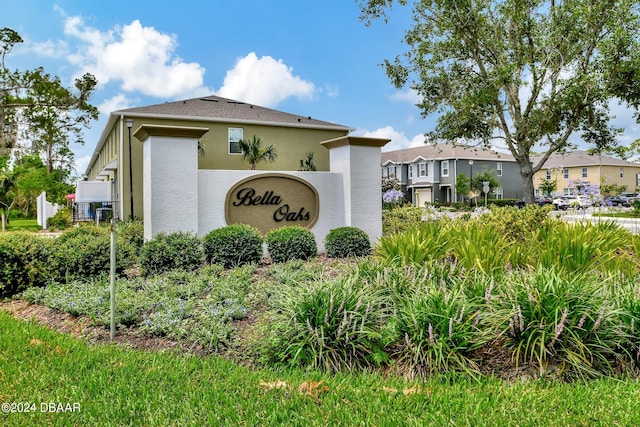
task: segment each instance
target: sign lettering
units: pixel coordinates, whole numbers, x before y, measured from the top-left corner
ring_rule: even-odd
[[[225,203],[225,216],[228,224],[242,223],[254,226],[264,233],[272,229],[288,225],[298,225],[310,228],[316,223],[319,215],[319,199],[317,191],[307,182],[293,175],[275,174],[263,174],[247,178],[235,184],[228,192]]]

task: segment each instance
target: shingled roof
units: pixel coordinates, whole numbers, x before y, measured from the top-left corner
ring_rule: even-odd
[[[635,162],[624,160],[605,155],[593,155],[585,151],[578,150],[570,152],[562,153],[554,152],[545,163],[545,168],[556,168],[561,167],[565,168],[572,167],[581,167],[601,165],[601,166],[640,167],[640,164]],[[541,156],[532,156],[532,162],[538,162]]]
[[[192,120],[197,120],[215,122],[227,122],[246,123],[278,126],[316,128],[349,131],[354,130],[343,125],[315,119],[309,116],[300,116],[243,102],[215,96],[202,97],[141,107],[120,110],[112,112],[112,115],[127,115],[141,117],[149,117],[169,119]]]
[[[512,155],[491,150],[476,146],[472,146],[460,144],[442,143],[437,144],[425,144],[421,146],[399,150],[383,152],[381,160],[383,165],[388,162],[396,164],[406,164],[411,163],[420,158],[428,160],[466,159],[483,160],[515,161]]]

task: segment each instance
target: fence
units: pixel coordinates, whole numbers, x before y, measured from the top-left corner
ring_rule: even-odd
[[[112,208],[117,205],[117,201],[109,201],[107,202],[74,202],[72,206],[72,218],[74,222],[82,222],[91,221],[100,222],[109,221],[115,215],[116,220],[118,212]]]

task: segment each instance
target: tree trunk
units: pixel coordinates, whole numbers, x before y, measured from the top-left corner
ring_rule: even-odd
[[[526,205],[534,203],[534,193],[533,176],[534,174],[531,165],[528,161],[526,164],[520,164],[520,174],[522,182],[523,199]]]

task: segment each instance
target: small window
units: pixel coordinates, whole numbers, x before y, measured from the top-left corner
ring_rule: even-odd
[[[573,189],[571,188],[564,188],[563,191],[563,195],[568,196],[573,194]]]
[[[427,175],[427,164],[423,162],[424,163],[419,163],[418,168],[419,166],[419,176],[422,177],[426,177]]]
[[[552,176],[551,174],[551,170],[549,169],[547,169],[546,172],[546,180],[551,180]]]
[[[242,154],[242,150],[241,150],[239,142],[243,140],[243,128],[228,128],[228,140],[229,154]]]
[[[408,165],[408,176],[410,179],[413,178],[413,167],[412,165]]]
[[[449,176],[449,162],[448,160],[444,160],[441,164],[442,168],[442,176],[444,177]]]
[[[389,170],[389,174],[387,175],[391,178],[396,178],[396,167],[394,166],[392,166],[388,168]]]
[[[588,176],[588,172],[586,167],[584,168],[582,168],[582,178],[587,178]]]
[[[624,168],[620,168],[620,178],[624,178]]]
[[[569,177],[569,169],[565,168],[564,170],[563,168],[563,177],[564,179],[568,179]]]
[[[497,176],[502,176],[502,163],[500,162],[499,161],[496,165],[497,172]]]

